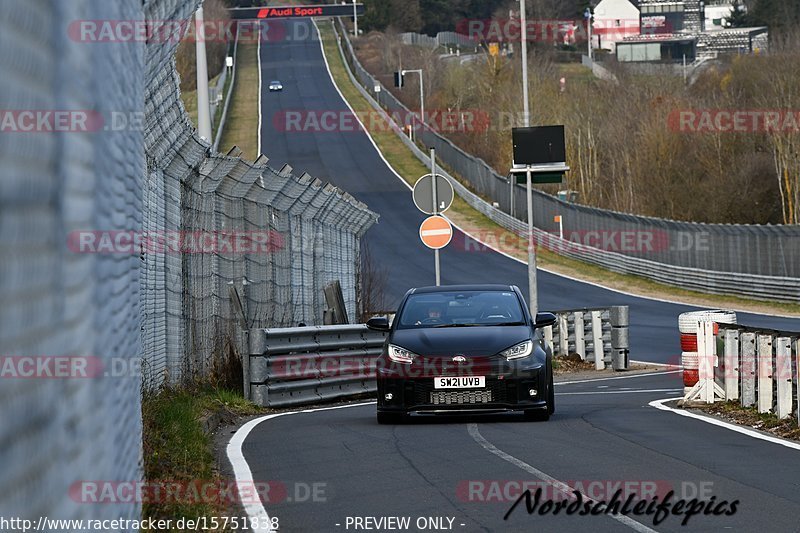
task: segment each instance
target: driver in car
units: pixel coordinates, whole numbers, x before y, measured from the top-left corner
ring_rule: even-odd
[[[440,306],[430,306],[425,317],[417,321],[415,325],[429,324],[433,323],[437,323],[441,322],[441,317],[442,311]]]

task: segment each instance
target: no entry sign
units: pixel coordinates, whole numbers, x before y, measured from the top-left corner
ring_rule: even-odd
[[[429,248],[436,250],[443,248],[449,244],[453,235],[453,230],[451,224],[445,218],[438,216],[431,216],[424,221],[421,226],[419,231],[422,242]]]

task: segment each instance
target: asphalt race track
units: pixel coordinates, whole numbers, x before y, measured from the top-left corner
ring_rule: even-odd
[[[424,420],[394,427],[376,425],[374,404],[287,415],[257,424],[244,443],[242,450],[256,481],[272,480],[279,488],[263,504],[270,516],[280,518],[280,531],[355,531],[354,517],[410,517],[413,528],[419,517],[448,517],[453,531],[755,531],[797,531],[800,512],[800,451],[654,408],[648,402],[679,396],[682,387],[679,373],[665,373],[649,376],[556,385],[557,412],[548,423],[528,423],[509,416]],[[419,242],[418,228],[424,216],[414,208],[409,189],[388,169],[363,132],[283,131],[278,113],[289,110],[348,112],[329,77],[317,38],[310,40],[262,43],[261,55],[263,80],[261,146],[276,167],[286,164],[343,188],[381,215],[380,222],[366,236],[372,253],[390,273],[390,307],[411,287],[433,284],[433,254]],[[733,516],[695,516],[682,528],[681,517],[671,516],[655,527],[651,515],[620,521],[607,516],[527,515],[522,503],[505,522],[503,516],[513,504],[515,483],[554,479],[574,485],[598,480],[608,487],[619,481],[650,484],[660,496],[673,489],[678,498],[715,497],[717,502],[740,500]],[[630,296],[539,271],[540,309],[545,310],[630,305],[632,359],[675,364],[680,359],[676,316],[692,307]],[[527,294],[526,266],[497,253],[461,249],[452,245],[442,252],[442,283],[515,283]],[[800,321],[740,314],[742,324],[800,331]],[[269,93],[266,86],[270,80],[281,80],[284,92]],[[298,34],[292,24],[310,25],[310,21],[290,22],[287,35]],[[612,496],[600,489],[599,498]],[[465,242],[458,234],[453,242]]]

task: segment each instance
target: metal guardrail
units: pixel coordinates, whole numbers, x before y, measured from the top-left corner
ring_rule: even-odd
[[[759,413],[773,413],[782,419],[790,417],[795,409],[800,424],[800,396],[798,392],[798,369],[800,365],[800,332],[788,332],[734,325],[719,324],[718,333],[714,334],[713,325],[709,323],[705,328],[702,322],[698,334],[699,381],[684,397],[688,400],[698,400],[704,403],[713,403],[718,400],[727,401],[738,401],[742,407],[756,407]]]
[[[254,329],[249,332],[249,365],[245,363],[245,383],[249,383],[251,401],[259,405],[273,407],[312,404],[319,402],[358,396],[376,391],[375,365],[388,333],[369,330],[365,325],[346,325],[272,329]],[[605,309],[583,309],[557,312],[558,324],[543,330],[544,339],[552,345],[554,354],[580,354],[584,359],[595,362],[595,368],[601,370],[610,364],[616,370],[628,369],[628,307],[614,307]]]
[[[277,407],[318,403],[324,401],[355,396],[377,391],[374,373],[375,363],[381,352],[387,333],[369,330],[365,325],[347,325],[297,328],[267,329],[250,330],[250,376],[244,376],[250,384],[250,400],[259,405]]]
[[[629,365],[629,306],[615,306],[607,308],[571,310],[554,312],[558,318],[556,325],[544,329],[544,338],[553,348],[553,355],[568,355],[578,353],[584,360],[595,363],[596,370],[603,370],[609,366],[616,370],[627,370]],[[600,351],[595,350],[597,346],[603,347]]]
[[[670,285],[712,294],[737,295],[757,299],[796,303],[800,300],[800,277],[779,277],[712,270],[674,265],[592,247],[560,238],[539,228],[534,228],[534,236],[540,244],[562,255],[585,262],[595,264],[618,273],[635,275]],[[429,156],[407,137],[400,127],[396,125],[380,104],[358,79],[351,69],[358,68],[373,84],[368,86],[382,85],[362,68],[345,33],[338,30],[334,23],[339,50],[350,79],[375,110],[381,113],[403,142],[426,167],[430,166]],[[506,229],[522,236],[527,234],[527,223],[485,201],[440,166],[437,171],[451,182],[457,194],[472,207]],[[547,198],[554,212],[571,213],[577,210],[601,211],[572,204],[553,198]],[[447,139],[434,134],[440,160],[448,154],[464,153]],[[652,219],[619,213],[608,212],[609,216],[628,220],[648,220],[658,227],[664,226],[672,221]],[[480,174],[494,174],[483,161],[477,160],[476,165],[482,165]],[[721,226],[723,233],[731,233],[741,226]],[[791,252],[781,246],[780,254],[791,256]],[[795,231],[795,226],[783,228],[788,232]],[[771,227],[755,227],[765,231]],[[786,239],[792,239],[787,232]],[[403,105],[395,101],[393,105]],[[552,217],[548,210],[547,216]]]

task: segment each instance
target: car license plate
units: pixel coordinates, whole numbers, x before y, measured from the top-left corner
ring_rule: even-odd
[[[434,389],[454,389],[477,388],[481,388],[485,387],[485,376],[461,376],[459,377],[438,377],[434,379]]]

